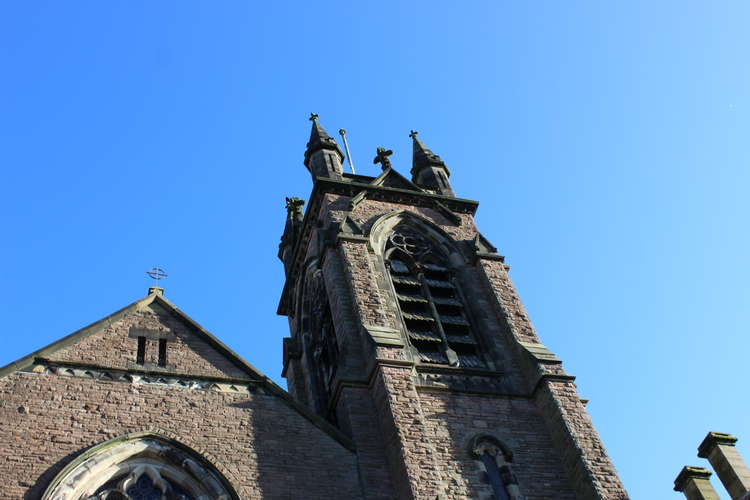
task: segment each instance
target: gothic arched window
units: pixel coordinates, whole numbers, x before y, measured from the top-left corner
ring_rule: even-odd
[[[209,499],[215,500],[238,500],[239,498],[227,480],[203,457],[187,447],[169,438],[149,433],[136,433],[105,442],[91,449],[73,461],[56,477],[41,498],[47,500],[199,500]]]
[[[390,235],[386,247],[385,257],[408,339],[417,352],[420,360],[425,363],[442,364],[472,368],[483,366],[477,342],[472,333],[471,325],[464,306],[464,300],[459,286],[439,249],[420,233],[408,227],[398,226]]]
[[[131,473],[114,479],[97,489],[96,493],[86,500],[160,500],[164,499],[175,500],[195,500],[194,497],[185,492],[177,483],[162,475],[161,467],[149,464],[136,466]]]
[[[313,396],[312,406],[323,416],[335,422],[335,413],[330,410],[329,405],[333,389],[333,381],[335,377],[338,363],[338,346],[330,307],[323,277],[323,273],[319,270],[315,270],[306,278],[301,331],[304,352],[311,369],[310,374]]]

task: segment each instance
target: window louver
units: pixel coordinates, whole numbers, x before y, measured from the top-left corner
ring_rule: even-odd
[[[440,264],[440,256],[429,242],[416,232],[403,228],[397,228],[389,239],[387,254],[388,267],[401,314],[410,343],[416,348],[421,362],[435,364],[451,364],[449,353],[453,352],[459,366],[471,368],[482,368],[483,364],[460,293],[454,281],[450,269]]]

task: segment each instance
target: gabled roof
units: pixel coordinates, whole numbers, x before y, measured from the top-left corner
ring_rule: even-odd
[[[0,368],[0,378],[11,372],[21,370],[33,364],[35,358],[46,358],[58,351],[82,340],[123,318],[128,313],[142,309],[154,303],[162,307],[192,327],[199,337],[225,356],[252,379],[262,380],[267,378],[257,369],[238,355],[195,321],[159,293],[150,293],[150,294],[109,315],[18,360]]]
[[[120,320],[127,314],[144,308],[155,303],[162,307],[192,327],[201,339],[205,341],[237,366],[248,375],[248,379],[257,382],[271,394],[277,396],[312,423],[328,434],[342,445],[352,450],[354,446],[351,440],[340,431],[310,409],[294,400],[289,393],[280,387],[251,364],[240,356],[155,290],[161,291],[161,289],[151,289],[148,295],[101,319],[1,368],[0,369],[0,378],[31,367],[37,359],[43,359],[96,333]]]
[[[158,294],[149,294],[149,295],[134,302],[117,311],[66,336],[46,346],[0,368],[0,378],[8,375],[16,371],[22,370],[32,365],[35,358],[48,356],[83,339],[120,320],[127,314],[140,308],[149,305],[154,301]]]
[[[419,192],[423,192],[422,189],[399,173],[391,167],[387,167],[378,177],[369,183],[374,186],[378,186],[410,190]]]

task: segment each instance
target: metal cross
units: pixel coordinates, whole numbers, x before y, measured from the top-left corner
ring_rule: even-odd
[[[154,267],[145,273],[154,280],[154,286],[157,286],[157,282],[162,279],[166,278],[168,275],[162,268]]]
[[[315,121],[317,120],[319,115],[315,113],[310,113],[309,121]]]
[[[411,130],[409,136],[410,138],[415,139],[418,134],[418,132],[414,130]]]

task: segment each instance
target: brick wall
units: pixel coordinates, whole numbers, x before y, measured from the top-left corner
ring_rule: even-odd
[[[483,466],[469,454],[469,445],[472,438],[481,434],[493,435],[509,447],[513,454],[512,469],[518,480],[520,490],[527,500],[555,499],[563,500],[576,498],[559,456],[555,451],[541,415],[533,401],[527,398],[497,396],[420,390],[420,401],[425,418],[428,438],[436,444],[437,456],[442,477],[446,483],[446,498],[457,499],[492,499],[491,489],[485,479]]]
[[[359,498],[355,455],[273,395],[255,394],[246,395],[200,390],[192,390],[104,381],[44,374],[17,373],[0,379],[0,477],[4,479],[0,491],[1,499],[38,499],[55,475],[68,463],[85,449],[116,436],[153,428],[164,429],[181,442],[203,454],[223,473],[242,498],[330,498],[329,484],[336,484],[343,498]]]
[[[626,494],[574,387],[558,360],[539,357],[520,343],[541,344],[504,264],[497,257],[477,258],[472,249],[477,232],[472,215],[455,213],[461,223],[451,222],[441,210],[375,199],[379,194],[364,198],[351,210],[348,196],[322,194],[315,230],[319,236],[348,217],[356,223],[342,226],[348,233],[327,250],[323,268],[339,343],[352,346],[357,341],[362,348],[348,353],[346,376],[339,375],[344,388],[339,391],[337,412],[341,424],[359,445],[362,480],[372,498],[387,497],[387,488],[371,488],[388,484],[380,475],[387,469],[395,498],[424,500],[477,498],[490,499],[492,494],[481,465],[468,451],[469,441],[479,434],[489,434],[503,441],[514,453],[512,466],[525,499],[626,500]],[[454,241],[449,258],[467,302],[466,309],[489,363],[483,373],[431,367],[430,375],[418,363],[414,364],[379,248],[371,248],[371,230],[382,216],[399,211],[419,217]],[[306,263],[321,257],[321,246],[313,237],[306,251]],[[373,437],[374,430],[386,449],[380,449]],[[407,345],[402,347],[392,338],[400,336]],[[472,382],[483,386],[480,391],[469,388]],[[368,329],[372,335],[358,335]]]
[[[391,445],[384,440],[377,409],[371,398],[367,387],[345,387],[338,401],[340,420],[356,443],[358,462],[365,500],[391,500],[395,498],[394,490],[388,462],[386,448]]]
[[[63,467],[86,449],[117,436],[152,429],[158,429],[202,454],[225,476],[242,498],[288,499],[293,498],[331,499],[331,485],[335,484],[338,498],[361,498],[355,454],[310,417],[301,413],[263,382],[242,384],[213,378],[199,387],[192,385],[202,377],[252,377],[202,339],[200,333],[162,307],[153,305],[146,307],[137,307],[119,320],[47,357],[67,363],[56,367],[54,360],[0,378],[0,499],[38,499]],[[188,375],[185,386],[155,377],[140,377],[135,370],[131,381],[118,380],[135,358],[136,339],[128,337],[130,327],[171,332],[176,336],[169,353],[169,362],[175,364],[175,370],[164,372],[164,377]],[[75,363],[86,362],[77,370]]]
[[[127,369],[133,367],[136,360],[137,339],[129,337],[129,328],[137,328],[174,334],[174,340],[167,343],[167,363],[171,371],[196,375],[237,378],[247,378],[247,373],[238,367],[204,340],[194,334],[192,327],[158,304],[152,303],[126,315],[123,319],[112,324],[76,343],[60,350],[49,356],[52,360],[88,363],[115,368]],[[158,340],[148,340],[145,360],[152,368],[156,368],[158,357]]]
[[[554,443],[559,450],[567,450],[563,457],[563,462],[576,487],[579,499],[586,500],[590,499],[627,500],[628,496],[602,443],[588,415],[572,382],[550,380],[543,383],[536,395],[536,403],[545,419]]]
[[[503,263],[497,260],[478,259],[476,266],[468,263],[457,273],[470,301],[468,306],[494,368],[502,372],[504,394],[490,395],[474,394],[448,389],[443,392],[417,390],[412,378],[413,368],[380,366],[371,389],[371,396],[376,405],[384,438],[388,444],[388,458],[399,498],[434,499],[439,493],[448,498],[487,498],[490,493],[478,462],[467,451],[469,439],[480,433],[488,433],[508,442],[515,454],[513,467],[526,499],[570,498],[623,500],[627,496],[571,381],[561,381],[563,388],[544,389],[534,398],[534,389],[541,375],[550,374],[567,377],[560,364],[542,364],[525,352],[518,342],[541,343]],[[364,243],[343,241],[341,245],[341,258],[355,303],[354,310],[363,323],[400,329],[398,318],[391,314],[393,301],[388,288],[382,285],[382,271],[372,250]],[[454,225],[434,209],[366,199],[347,214],[348,198],[327,195],[320,216],[327,221],[341,221],[348,215],[362,226],[365,234],[382,215],[400,210],[417,215],[436,225],[458,243],[457,248],[470,261],[465,242],[473,240],[477,232],[470,214],[458,214],[462,224]],[[380,359],[404,359],[403,349],[379,346],[372,354]]]

